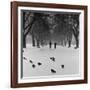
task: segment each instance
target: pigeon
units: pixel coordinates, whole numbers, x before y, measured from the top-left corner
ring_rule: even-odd
[[[22,58],[25,60],[27,60],[27,58],[25,57]]]
[[[35,68],[35,64],[33,64],[32,67]]]
[[[55,73],[57,72],[53,69],[51,69],[52,74],[53,73]]]
[[[64,68],[64,65],[61,65],[62,69]]]
[[[37,63],[39,66],[43,64],[39,62]]]
[[[54,57],[50,57],[51,60],[55,62],[55,58]]]
[[[33,61],[31,60],[28,61],[31,63],[33,63]]]

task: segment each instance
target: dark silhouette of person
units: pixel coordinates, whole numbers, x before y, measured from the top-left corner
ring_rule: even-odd
[[[49,48],[51,48],[52,44],[51,40],[49,43]]]
[[[55,50],[56,48],[57,43],[55,41],[54,46]]]

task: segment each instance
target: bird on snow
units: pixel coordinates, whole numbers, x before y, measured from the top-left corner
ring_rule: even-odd
[[[57,72],[53,69],[51,69],[52,74],[53,73],[55,73]]]
[[[62,69],[64,68],[64,65],[61,65]]]
[[[55,58],[54,57],[50,57],[51,60],[55,62]]]
[[[22,58],[25,60],[27,60],[27,58],[25,57]]]
[[[37,63],[39,66],[43,64],[40,62]]]
[[[34,63],[32,66],[34,69],[36,67]]]
[[[31,63],[33,63],[33,61],[31,60],[28,61]]]

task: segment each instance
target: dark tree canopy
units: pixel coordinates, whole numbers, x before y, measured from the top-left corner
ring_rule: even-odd
[[[69,42],[69,45],[72,41],[72,34],[75,37],[76,43],[77,48],[79,45],[79,14],[63,13],[47,13],[43,12],[45,13],[41,12],[43,13],[39,12],[41,13],[37,12],[32,12],[26,11],[28,12],[23,12],[23,34],[25,38],[24,37],[24,41],[26,37],[29,32],[32,37],[33,45],[34,47],[35,45],[35,41],[37,41],[37,44],[40,46],[39,44],[41,43],[42,45],[42,42],[47,42],[51,41],[55,42],[59,44],[65,42]]]

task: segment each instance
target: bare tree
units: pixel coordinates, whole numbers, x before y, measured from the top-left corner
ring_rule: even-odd
[[[22,12],[23,22],[22,20],[23,24],[23,48],[26,48],[26,37],[28,33],[29,33],[33,23],[34,23],[34,19],[32,13],[28,12],[29,11],[25,12],[24,11]]]
[[[67,29],[68,27],[68,34],[67,32],[68,36],[67,34],[68,40],[68,42],[70,48],[71,44],[72,35],[74,35],[76,43],[76,47],[74,48],[78,48],[79,46],[79,14],[69,14],[67,19],[66,17]],[[70,35],[70,33],[71,33],[71,34]]]
[[[42,41],[44,45],[44,41],[50,39],[48,38],[49,36],[49,27],[47,22],[44,17],[46,17],[44,14],[40,13],[36,13],[34,14],[35,18],[35,21],[33,25],[32,24],[31,33],[32,31],[31,36],[33,34],[35,38],[37,43],[37,47],[40,48],[40,46],[42,43]]]
[[[79,47],[79,14],[74,14],[76,15],[72,15],[72,19],[70,16],[69,20],[71,21],[70,26],[71,24],[72,31],[76,41],[76,45],[75,49]]]

